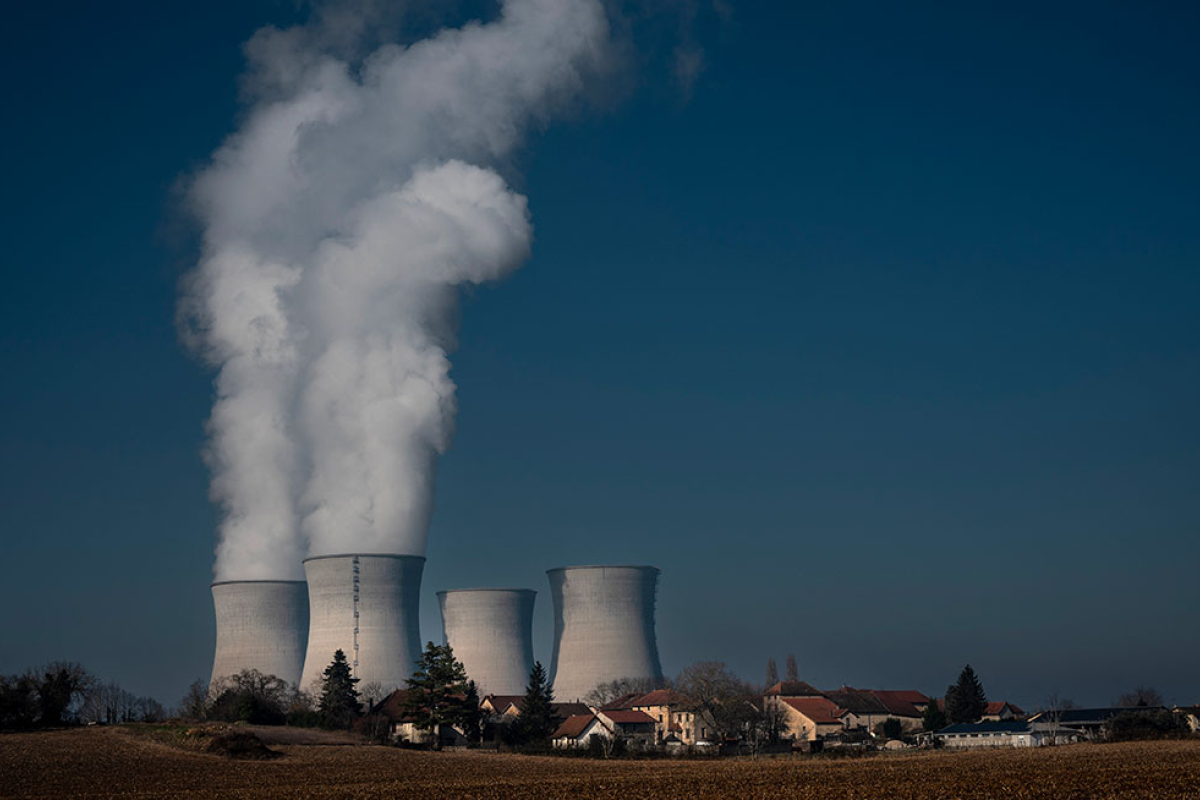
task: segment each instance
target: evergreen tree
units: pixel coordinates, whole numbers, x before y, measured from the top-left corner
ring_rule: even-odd
[[[520,713],[513,727],[513,733],[518,743],[535,743],[547,741],[554,732],[556,725],[553,707],[553,696],[552,687],[547,682],[545,669],[539,662],[535,662],[525,696],[520,707]]]
[[[773,657],[769,657],[766,670],[766,686],[769,688],[779,683],[778,671],[777,668],[776,663]]]
[[[939,730],[947,725],[947,717],[939,702],[936,698],[931,698],[923,713],[923,729],[930,732]]]
[[[788,653],[786,660],[786,681],[798,681],[799,677],[797,664],[795,656],[793,653]]]
[[[359,679],[352,676],[351,669],[344,652],[339,649],[335,652],[332,663],[324,670],[319,708],[322,726],[332,729],[349,729],[362,710],[355,685]]]
[[[440,733],[442,725],[462,724],[468,715],[468,681],[463,665],[455,659],[451,645],[436,645],[429,641],[418,663],[418,669],[407,682],[408,690],[405,707],[419,729],[432,731],[434,735],[434,747],[440,749]],[[478,709],[478,692],[474,707]]]
[[[983,686],[969,663],[963,669],[956,683],[948,687],[946,697],[946,713],[951,724],[979,722],[986,710],[987,702]]]
[[[462,722],[465,736],[469,744],[479,744],[482,738],[484,719],[484,715],[480,706],[481,702],[476,683],[469,679],[466,685],[464,714]]]

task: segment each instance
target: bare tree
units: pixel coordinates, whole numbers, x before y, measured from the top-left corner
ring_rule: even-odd
[[[381,683],[377,681],[372,681],[358,687],[361,702],[368,711],[384,699],[391,692],[385,692]]]
[[[1130,708],[1139,707],[1158,707],[1164,705],[1164,700],[1161,694],[1153,687],[1140,686],[1130,692],[1123,694],[1119,697],[1116,703],[1118,707]]]
[[[202,720],[206,718],[209,695],[209,686],[199,678],[191,684],[187,693],[181,701],[180,706],[180,714],[185,718],[195,720]]]
[[[786,681],[799,681],[799,676],[796,659],[794,653],[788,653],[786,660]]]
[[[766,670],[766,687],[769,688],[780,682],[779,681],[778,671],[774,657],[769,657]]]
[[[737,676],[722,662],[697,662],[684,669],[675,682],[675,689],[689,698],[690,709],[712,729],[715,738],[718,742],[745,737],[749,739],[756,738],[761,729],[763,712],[754,701],[761,702],[753,688]]]
[[[142,722],[160,722],[166,717],[165,710],[161,703],[151,697],[143,696],[136,698],[133,706],[136,720]]]
[[[1048,725],[1048,737],[1050,746],[1058,743],[1062,716],[1062,712],[1073,705],[1072,701],[1061,698],[1055,689],[1048,697],[1045,702],[1045,718]]]
[[[665,679],[633,678],[626,677],[600,684],[591,690],[584,699],[591,706],[602,706],[625,695],[634,694],[646,694],[659,688],[667,688],[668,683]]]

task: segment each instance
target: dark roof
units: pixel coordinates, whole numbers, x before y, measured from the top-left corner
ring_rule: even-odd
[[[524,699],[524,695],[505,695],[489,694],[480,702],[489,702],[497,713],[503,713],[511,704],[515,704],[519,710],[522,702]]]
[[[408,689],[396,689],[372,708],[371,713],[382,715],[392,722],[398,722],[411,721],[412,715],[406,708]]]
[[[852,713],[859,714],[876,714],[885,715],[890,711],[881,700],[868,690],[855,689],[851,687],[843,686],[840,690],[824,692],[823,695],[832,702]]]
[[[578,702],[552,702],[551,706],[554,716],[561,719],[565,719],[573,716],[582,715],[588,715],[592,713],[590,708],[586,704]]]
[[[610,710],[629,709],[633,707],[635,701],[644,696],[644,693],[636,692],[622,695],[600,706],[601,710]]]
[[[1161,706],[1152,707],[1120,707],[1077,709],[1060,709],[1055,715],[1048,711],[1040,712],[1029,719],[1033,722],[1049,722],[1052,716],[1057,716],[1057,723],[1071,725],[1102,724],[1118,714],[1129,712],[1154,712],[1166,710]]]
[[[916,717],[922,716],[922,711],[916,706],[928,704],[930,698],[914,690],[870,690],[871,694],[881,702],[888,712],[897,716]]]
[[[643,724],[647,723],[652,724],[655,722],[654,718],[643,712],[630,710],[611,710],[604,711],[604,715],[613,722],[617,724]]]
[[[772,695],[798,697],[810,697],[821,696],[822,692],[806,682],[802,681],[782,681],[770,687],[766,690],[765,694]]]
[[[1030,731],[1029,723],[1024,721],[998,721],[994,722],[963,723],[951,725],[937,731],[938,734],[971,733],[1024,733]]]
[[[567,718],[556,730],[553,734],[553,738],[561,738],[565,737],[576,738],[581,734],[596,717],[594,714],[588,713],[589,714],[573,715]]]

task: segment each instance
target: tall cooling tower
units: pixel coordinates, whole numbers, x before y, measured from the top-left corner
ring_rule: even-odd
[[[657,579],[660,571],[653,566],[584,566],[548,570],[555,615],[555,634],[550,677],[558,701],[582,700],[599,684],[623,678],[662,680],[662,671],[656,644],[654,615]]]
[[[303,562],[307,580],[310,614],[308,644],[301,685],[306,691],[319,691],[324,671],[332,661],[335,651],[342,650],[351,665],[353,675],[360,679],[359,688],[377,681],[385,692],[402,687],[414,670],[414,664],[421,652],[419,628],[419,597],[421,577],[425,558],[416,556],[372,554],[314,556]]]
[[[308,626],[308,613],[304,581],[255,580],[251,581],[218,581],[211,585],[216,619],[216,644],[211,681],[215,687],[221,679],[248,669],[274,675],[294,684],[300,681],[305,638]]]
[[[445,642],[452,646],[456,659],[463,663],[469,678],[476,682],[481,696],[489,694],[523,694],[533,666],[532,637],[532,618],[536,592],[528,589],[464,589],[438,592]]]

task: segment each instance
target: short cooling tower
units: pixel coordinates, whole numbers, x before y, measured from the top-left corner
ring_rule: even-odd
[[[584,566],[548,570],[555,615],[555,633],[550,678],[558,701],[583,700],[597,685],[623,678],[662,680],[662,671],[656,644],[654,615],[657,579],[660,571],[653,566]]]
[[[308,612],[304,581],[255,580],[251,581],[218,581],[211,585],[216,619],[216,646],[210,686],[217,686],[221,679],[249,669],[276,676],[293,684],[300,681],[305,638],[308,627]]]
[[[463,663],[469,678],[476,682],[480,695],[495,694],[515,695],[524,693],[533,665],[532,638],[532,618],[536,592],[528,589],[465,589],[439,592],[445,642],[452,646],[456,659]]]
[[[414,556],[370,554],[314,556],[303,561],[308,587],[310,618],[308,644],[301,685],[306,691],[319,692],[324,672],[339,649],[343,651],[361,688],[371,683],[378,683],[384,692],[403,687],[412,674],[421,651],[419,628],[419,594],[424,557]]]

